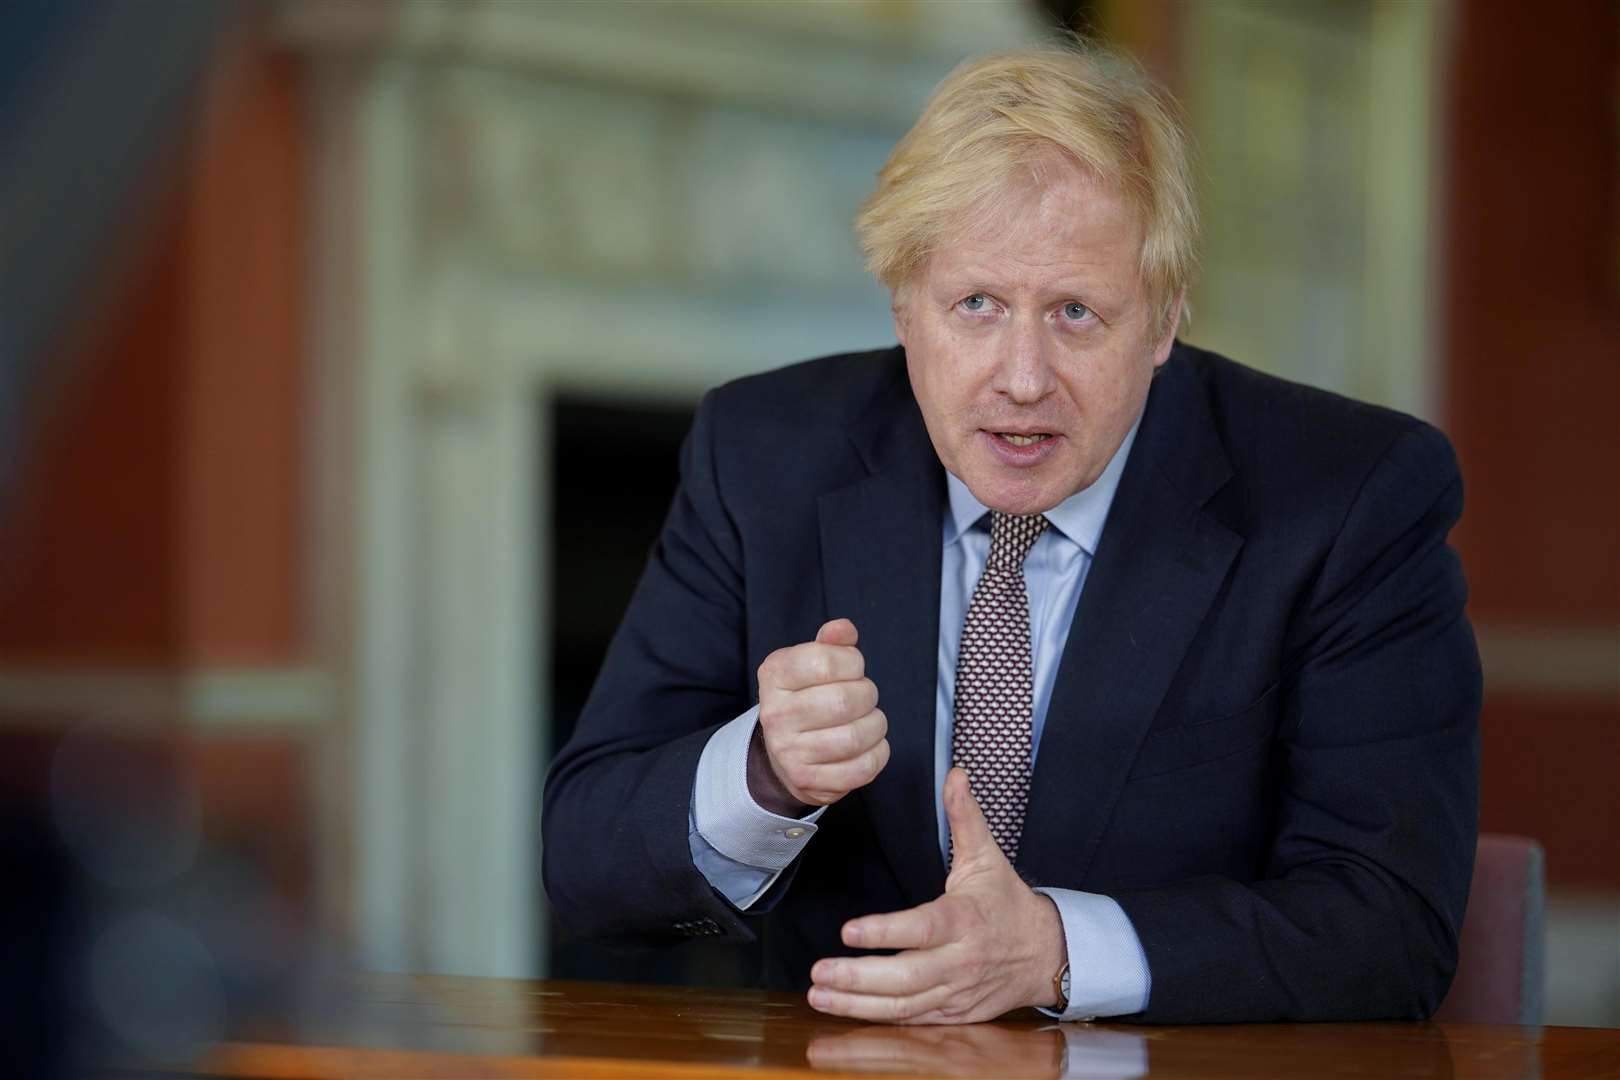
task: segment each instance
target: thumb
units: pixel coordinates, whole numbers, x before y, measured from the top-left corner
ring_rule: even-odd
[[[858,632],[852,621],[846,618],[838,618],[823,624],[817,632],[814,640],[818,643],[845,646],[855,646],[858,640]]]
[[[958,866],[993,855],[998,858],[1004,857],[971,790],[968,774],[959,767],[954,767],[948,772],[943,789],[943,799],[950,831],[954,864]]]

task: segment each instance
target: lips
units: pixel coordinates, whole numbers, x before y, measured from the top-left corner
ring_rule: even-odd
[[[1055,433],[1035,431],[1001,431],[982,429],[980,434],[992,455],[1003,464],[1019,467],[1028,467],[1038,464],[1052,455],[1063,439]]]

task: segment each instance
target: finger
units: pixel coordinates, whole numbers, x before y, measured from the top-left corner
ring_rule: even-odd
[[[954,922],[949,905],[941,898],[919,906],[901,911],[860,917],[844,923],[841,936],[844,943],[851,947],[867,949],[923,949],[934,948],[954,940]]]
[[[892,996],[860,994],[814,986],[808,991],[807,1000],[813,1008],[828,1014],[886,1023],[937,1022],[939,1008],[950,1000],[953,990],[948,986],[936,986],[915,995]]]
[[[900,996],[919,994],[935,986],[950,983],[957,961],[954,950],[948,947],[908,950],[897,954],[828,958],[818,961],[810,971],[813,984],[831,989],[855,993]]]
[[[768,658],[761,670],[761,682],[785,690],[798,690],[828,684],[859,680],[864,677],[864,658],[860,651],[852,646],[811,642],[779,650]]]
[[[847,726],[876,708],[879,693],[871,680],[859,679],[811,686],[791,692],[791,696],[776,702],[775,712],[794,717],[793,727],[799,731],[812,731]]]
[[[797,741],[796,750],[805,761],[816,763],[834,763],[851,760],[872,749],[886,737],[888,727],[885,714],[880,710],[874,709],[865,715],[842,725],[803,732]]]
[[[844,794],[869,784],[882,771],[890,757],[890,743],[885,739],[871,749],[849,761],[818,765],[808,765],[803,768],[803,783],[799,786],[821,804],[839,800]]]
[[[858,641],[858,631],[853,622],[845,617],[828,621],[819,628],[814,640],[819,643],[846,646],[855,646]]]
[[[958,767],[949,770],[944,784],[942,800],[945,806],[951,837],[954,864],[990,856],[1005,858],[972,794],[967,772]]]

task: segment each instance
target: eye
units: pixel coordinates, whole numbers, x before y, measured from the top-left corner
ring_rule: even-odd
[[[1092,315],[1090,309],[1083,304],[1076,302],[1068,302],[1063,306],[1062,311],[1065,318],[1076,322],[1083,321]]]
[[[989,302],[988,297],[981,293],[975,293],[959,301],[958,306],[968,312],[978,312],[986,310]]]

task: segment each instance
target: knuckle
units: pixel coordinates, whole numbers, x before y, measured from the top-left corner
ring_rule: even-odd
[[[881,770],[883,762],[877,749],[865,751],[862,756],[862,767],[861,774],[864,782],[870,782]]]
[[[865,710],[861,708],[861,696],[858,684],[842,683],[837,688],[838,709],[841,716],[851,719],[855,718],[862,714]]]
[[[856,757],[864,748],[860,732],[855,726],[851,725],[838,729],[836,753],[840,759],[848,759]]]
[[[823,720],[828,717],[837,715],[837,701],[835,688],[824,685],[819,685],[803,691],[807,718],[814,719],[819,718]]]
[[[824,683],[817,688],[816,699],[818,703],[818,709],[825,717],[838,718],[843,716],[845,709],[843,686],[836,683]]]
[[[858,759],[859,763],[859,773],[862,784],[868,783],[880,773],[886,760],[879,745],[878,747],[870,747],[863,751]]]

